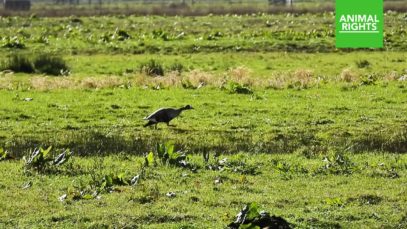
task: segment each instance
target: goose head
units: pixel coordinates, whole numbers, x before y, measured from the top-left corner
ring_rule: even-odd
[[[191,105],[187,105],[183,107],[180,109],[185,110],[194,109]]]

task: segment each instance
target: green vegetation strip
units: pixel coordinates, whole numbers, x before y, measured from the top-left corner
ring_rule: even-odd
[[[129,228],[141,226],[147,228],[224,228],[236,219],[235,215],[248,203],[253,202],[258,203],[258,208],[267,210],[270,214],[282,217],[297,228],[349,228],[363,226],[368,227],[403,228],[407,226],[406,208],[407,204],[405,184],[407,172],[407,155],[366,153],[351,155],[331,152],[315,155],[301,153],[291,154],[244,154],[226,155],[212,153],[192,156],[188,155],[182,159],[194,167],[183,166],[177,158],[182,155],[170,149],[172,145],[166,145],[170,148],[163,151],[155,151],[146,157],[118,154],[102,157],[80,157],[67,151],[61,154],[58,150],[41,150],[27,155],[25,162],[10,158],[0,159],[0,208],[0,227],[124,227]],[[70,159],[63,157],[67,152],[71,155]],[[176,160],[171,163],[167,156]]]
[[[37,52],[48,52],[62,54],[124,53],[129,54],[152,53],[177,54],[184,53],[231,52],[251,51],[249,52],[270,51],[311,52],[328,52],[337,51],[335,48],[334,13],[321,13],[317,14],[263,14],[187,17],[171,17],[155,16],[147,17],[125,16],[83,17],[43,18],[35,17],[0,17],[0,47],[5,54],[8,49],[12,52],[20,51],[32,53]],[[405,38],[406,31],[405,24],[405,14],[388,11],[385,15],[384,50],[403,51],[407,49]]]
[[[401,153],[406,153],[406,116],[406,95],[407,91],[405,81],[392,81],[354,87],[344,83],[337,85],[327,84],[302,90],[291,89],[277,90],[256,89],[253,94],[239,94],[234,91],[212,88],[188,89],[176,88],[160,90],[119,87],[108,89],[91,89],[85,90],[65,89],[45,91],[27,90],[1,90],[0,119],[0,145],[18,155],[35,146],[53,146],[57,148],[69,148],[83,155],[99,154],[105,152],[126,152],[130,154],[144,153],[158,142],[173,140],[177,144],[193,152],[208,150],[231,153],[242,151],[269,153],[293,152],[297,150],[323,152],[331,148],[348,148],[353,151],[387,151]],[[190,103],[195,109],[184,113],[173,121],[174,127],[168,127],[161,123],[158,130],[142,127],[145,122],[142,118],[161,107],[180,107]]]

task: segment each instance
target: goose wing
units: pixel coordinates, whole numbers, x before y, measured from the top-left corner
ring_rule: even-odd
[[[155,111],[149,115],[143,118],[144,120],[148,120],[155,119],[156,116],[161,114],[162,113],[167,109],[165,108],[161,108]]]
[[[148,116],[143,119],[148,120],[149,120],[157,122],[162,121],[168,121],[175,117],[176,116],[172,117],[175,110],[177,109],[169,108],[160,108]]]

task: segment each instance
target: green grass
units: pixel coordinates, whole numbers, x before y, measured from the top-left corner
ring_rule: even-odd
[[[324,85],[304,90],[289,89],[279,90],[256,89],[253,95],[232,94],[226,90],[211,88],[204,88],[193,90],[175,88],[162,90],[144,89],[136,87],[127,89],[119,86],[111,89],[87,90],[66,89],[45,91],[25,90],[0,91],[2,102],[0,106],[0,144],[17,154],[21,154],[28,148],[40,145],[52,145],[59,148],[68,147],[74,149],[82,154],[93,154],[99,152],[118,152],[123,151],[135,154],[141,153],[158,142],[174,139],[178,144],[198,152],[205,147],[215,150],[229,152],[245,151],[266,153],[279,152],[292,152],[301,147],[319,147],[322,151],[330,147],[350,147],[355,151],[382,150],[402,153],[406,151],[406,106],[405,102],[406,84],[402,82],[380,82],[376,85],[352,87],[345,83]],[[143,117],[161,107],[180,107],[188,103],[196,109],[185,112],[172,122],[176,127],[159,126],[159,130],[141,127],[144,123]],[[33,101],[24,101],[30,97]]]
[[[64,228],[79,227],[224,228],[247,202],[258,202],[261,209],[283,217],[298,228],[357,228],[406,228],[406,224],[407,126],[406,42],[404,38],[403,14],[388,12],[386,16],[385,49],[376,51],[335,50],[332,13],[263,15],[265,14],[192,17],[147,17],[125,16],[66,18],[0,17],[0,147],[10,153],[0,155],[0,227],[60,227]],[[189,162],[198,167],[198,172],[161,165],[147,168],[139,183],[135,187],[114,185],[112,193],[102,191],[101,199],[73,200],[80,191],[92,192],[100,186],[104,176],[124,173],[126,180],[141,173],[145,155],[161,143],[169,141],[190,155]],[[27,59],[28,64],[43,54],[56,54],[69,70],[59,77],[20,72],[22,61],[15,60],[16,67],[12,73],[7,64],[10,55],[18,54]],[[22,158],[35,148],[51,146],[53,154],[67,148],[74,152],[73,158],[61,167],[45,168],[39,173],[25,167]],[[160,107],[180,107],[191,104],[196,109],[186,111],[172,122],[174,128],[159,123],[159,129],[145,128],[143,118]],[[209,151],[211,168],[218,168],[217,161],[227,157],[229,165],[222,170],[210,170],[200,155]],[[176,192],[176,198],[166,197],[166,192]],[[62,202],[57,199],[67,193],[69,198]],[[27,189],[21,189],[30,180],[33,185]],[[1,160],[7,156],[15,159]]]
[[[152,16],[148,17],[124,16],[43,18],[39,17],[0,17],[0,45],[5,54],[8,49],[13,52],[28,50],[29,53],[48,52],[59,54],[82,54],[111,53],[125,54],[158,53],[166,54],[249,51],[254,52],[277,51],[300,52],[336,52],[334,28],[334,13],[322,13],[318,14],[259,14],[191,17],[174,17]],[[404,14],[400,13],[388,12],[385,16],[385,47],[381,50],[392,51],[405,51],[407,47],[404,38],[405,30],[403,26]],[[120,36],[124,32],[130,36]]]
[[[85,55],[71,56],[66,57],[69,65],[72,66],[72,74],[83,77],[86,76],[126,75],[126,70],[137,71],[140,64],[150,59],[154,59],[160,61],[168,69],[173,63],[182,63],[185,67],[184,71],[199,70],[216,74],[223,74],[231,69],[243,66],[247,68],[252,72],[252,76],[258,78],[272,78],[274,73],[278,75],[303,69],[307,69],[313,71],[314,75],[330,79],[335,79],[344,69],[349,68],[362,75],[364,74],[375,73],[383,76],[393,71],[402,74],[406,70],[405,66],[407,55],[405,52],[364,52],[313,54],[291,53],[217,53],[173,55],[104,55],[102,54],[89,56]],[[369,67],[361,69],[357,67],[357,61],[368,60],[371,64]]]
[[[364,153],[350,156],[352,173],[348,175],[316,173],[317,170],[325,165],[323,161],[324,155],[317,155],[309,159],[300,154],[283,155],[255,154],[220,155],[219,160],[226,157],[231,166],[222,171],[206,170],[201,156],[192,156],[189,161],[201,167],[196,173],[180,168],[162,166],[148,167],[142,180],[135,186],[113,186],[113,193],[102,193],[100,199],[82,200],[73,200],[69,198],[62,202],[58,200],[59,197],[76,189],[87,188],[95,180],[109,174],[124,173],[127,179],[139,173],[143,158],[126,154],[104,157],[78,157],[74,155],[69,163],[48,174],[24,173],[21,161],[1,161],[0,194],[0,227],[57,227],[61,228],[74,227],[136,227],[140,226],[148,228],[223,228],[235,219],[235,216],[247,202],[257,202],[261,208],[282,217],[299,228],[317,227],[322,228],[349,228],[362,226],[368,228],[402,228],[406,226],[406,210],[407,203],[405,186],[407,171],[407,159],[405,155]],[[233,171],[236,165],[246,168],[254,168],[259,174],[253,175]],[[21,189],[29,181],[33,182],[29,189]],[[170,198],[165,195],[169,192],[175,192],[177,196]],[[214,163],[213,154],[211,154],[209,163]],[[396,172],[399,177],[391,176]],[[215,180],[221,181],[216,185]]]
[[[226,75],[230,75],[230,71],[242,67],[248,70],[244,77],[247,78],[270,80],[300,71],[306,70],[311,72],[313,77],[335,82],[339,79],[341,74],[344,70],[348,69],[358,77],[374,74],[381,79],[391,75],[395,73],[396,78],[406,73],[405,61],[407,58],[406,52],[374,52],[358,51],[360,52],[340,53],[283,53],[279,52],[273,53],[252,53],[248,52],[236,53],[206,53],[174,55],[145,54],[143,55],[109,55],[105,54],[89,55],[64,56],[71,73],[69,79],[75,80],[90,77],[95,77],[118,76],[124,81],[130,81],[140,76],[140,66],[150,60],[154,60],[163,65],[165,74],[169,74],[172,70],[173,64],[181,64],[183,67],[182,71],[183,75],[190,75],[190,71],[198,71],[208,73],[219,79]],[[34,74],[19,74],[8,77],[1,77],[4,81],[8,80],[14,82],[14,89],[25,86],[20,81],[27,82]],[[357,65],[362,61],[368,61],[370,66],[362,67]],[[3,84],[0,82],[0,88],[8,87]],[[267,82],[262,86],[267,87]]]
[[[153,15],[180,16],[194,16],[217,15],[246,15],[262,13],[275,14],[283,13],[298,14],[311,13],[334,12],[335,6],[331,0],[316,0],[296,2],[292,6],[287,6],[283,4],[269,4],[267,0],[261,1],[252,1],[248,0],[236,1],[198,1],[187,0],[185,5],[179,1],[165,2],[150,1],[147,5],[144,1],[120,2],[103,2],[103,4],[94,3],[90,4],[50,4],[46,2],[35,2],[32,6],[30,11],[13,11],[0,9],[0,15],[4,16],[59,17],[76,15],[74,16],[118,15],[132,15],[149,16]],[[384,12],[397,12],[404,13],[406,9],[404,0],[392,0],[390,1],[384,1]]]

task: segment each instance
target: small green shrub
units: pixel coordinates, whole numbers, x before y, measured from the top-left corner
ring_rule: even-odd
[[[209,40],[217,40],[223,37],[223,34],[221,32],[217,31],[217,32],[209,34],[208,34],[206,39]]]
[[[143,73],[144,73],[150,76],[164,76],[164,68],[161,63],[160,63],[153,59],[152,59],[147,62],[140,65],[140,72]]]
[[[400,178],[400,176],[396,169],[394,167],[380,166],[374,170],[370,172],[370,176],[373,177],[382,177],[386,178],[395,179]]]
[[[315,174],[326,174],[345,175],[350,175],[352,174],[357,170],[357,166],[350,159],[350,158],[345,155],[341,153],[336,153],[335,155],[329,156],[324,158],[325,165],[319,168],[315,171]]]
[[[23,43],[19,37],[15,36],[11,37],[9,37],[3,38],[3,43],[1,47],[5,48],[16,49],[24,49],[26,47],[24,43]]]
[[[360,85],[375,85],[377,80],[378,80],[378,76],[374,74],[370,74],[366,76],[364,76],[361,80]]]
[[[43,148],[35,149],[31,151],[27,159],[24,156],[25,164],[25,168],[28,169],[33,169],[41,172],[45,170],[51,161],[53,160],[49,153],[52,147],[51,146],[44,150]]]
[[[23,158],[25,162],[24,168],[25,166],[26,171],[31,170],[32,170],[43,173],[44,172],[52,170],[55,167],[60,166],[64,164],[68,161],[72,154],[72,152],[68,149],[64,151],[55,157],[55,158],[51,156],[51,151],[52,147],[51,146],[46,149],[41,148],[41,146],[38,150],[37,148],[30,152],[28,156]]]
[[[61,57],[52,55],[42,54],[35,58],[34,62],[34,66],[35,70],[41,73],[42,73],[55,76],[62,75],[67,75],[69,72],[69,68],[66,63]]]
[[[26,56],[17,54],[13,54],[5,63],[3,63],[0,69],[3,70],[11,70],[15,72],[32,73],[37,72],[56,76],[61,75],[65,75],[69,74],[69,68],[66,63],[61,57],[44,54],[42,54],[34,58],[34,61],[32,61]]]
[[[13,159],[13,158],[9,153],[8,151],[3,149],[4,148],[0,148],[0,161],[4,160]]]
[[[196,89],[197,87],[192,84],[190,80],[186,79],[182,79],[181,84],[184,89]]]
[[[271,228],[288,229],[293,227],[287,222],[284,218],[277,216],[270,216],[269,212],[264,211],[260,211],[257,203],[253,202],[248,204],[238,213],[234,222],[228,224],[227,228],[231,229],[252,228]]]
[[[131,38],[131,37],[126,31],[122,30],[116,30],[114,35],[112,36],[117,37],[117,40],[122,41],[126,40]]]
[[[123,173],[119,173],[121,174],[112,174],[106,175],[104,176],[100,185],[99,188],[107,191],[111,190],[114,185],[127,185],[130,183],[124,178],[125,174]]]
[[[371,194],[366,194],[368,195],[362,195],[357,198],[359,199],[357,199],[360,205],[375,205],[379,204],[382,200],[382,199],[384,199],[379,196]]]
[[[305,175],[309,174],[309,170],[301,165],[299,164],[291,164],[287,162],[273,159],[270,164],[276,173],[278,173],[283,180],[289,180],[293,178],[295,176],[301,175]]]
[[[254,164],[249,164],[241,160],[231,160],[227,165],[228,168],[232,171],[236,173],[239,173],[243,175],[257,175],[261,174],[260,169],[259,171],[259,166]]]
[[[83,24],[83,20],[79,18],[70,18],[70,22],[72,23]]]
[[[183,166],[187,164],[186,159],[186,154],[180,151],[175,151],[175,146],[172,142],[168,142],[165,144],[157,144],[157,154],[163,164],[181,166]]]
[[[197,167],[189,163],[187,155],[181,151],[175,151],[175,147],[173,143],[172,142],[168,142],[164,144],[157,144],[156,148],[156,152],[151,152],[145,157],[145,161],[144,166],[148,166],[155,165],[159,164],[169,166],[175,166],[184,168],[189,169],[193,171],[197,171]]]
[[[253,91],[248,87],[234,82],[230,82],[229,85],[228,89],[230,93],[241,94],[253,94]]]
[[[153,31],[152,32],[152,37],[155,39],[162,39],[164,41],[168,41],[170,40],[169,36],[165,31],[159,30],[155,30]]]
[[[296,153],[308,159],[314,159],[318,157],[320,155],[328,150],[328,148],[327,147],[322,145],[322,144],[315,143],[307,146],[303,146],[297,149],[295,152]]]
[[[139,174],[131,178],[126,178],[125,173],[116,173],[104,174],[100,173],[101,168],[103,167],[101,163],[102,161],[98,160],[97,162],[91,170],[92,172],[90,173],[91,179],[90,183],[79,182],[79,184],[75,184],[74,186],[67,189],[66,193],[59,197],[60,202],[69,201],[87,200],[96,199],[100,199],[100,194],[107,193],[111,193],[117,190],[116,186],[134,186],[138,184],[139,180],[144,178],[145,168],[143,166]]]
[[[370,66],[370,62],[367,60],[359,60],[355,62],[358,68],[365,68]]]
[[[33,66],[30,60],[26,57],[22,55],[15,54],[11,56],[10,56],[8,60],[1,66],[1,70],[11,70],[15,72],[29,73],[33,73],[35,71]]]
[[[261,174],[260,167],[258,164],[252,164],[246,163],[244,159],[238,158],[240,159],[227,160],[229,159],[225,158],[218,160],[218,155],[215,154],[213,158],[215,160],[211,162],[209,156],[209,152],[205,152],[204,154],[203,152],[203,157],[205,165],[205,168],[209,170],[219,171],[223,171],[225,170],[230,171],[235,173],[239,173],[243,175],[256,175]]]
[[[177,73],[182,73],[183,69],[184,71],[184,66],[180,63],[178,62],[177,62],[173,63],[173,64],[169,66],[169,70],[172,71],[179,72]]]
[[[325,201],[328,206],[336,207],[340,207],[340,208],[344,207],[346,203],[345,201],[338,197],[333,197],[335,198],[326,198]]]

